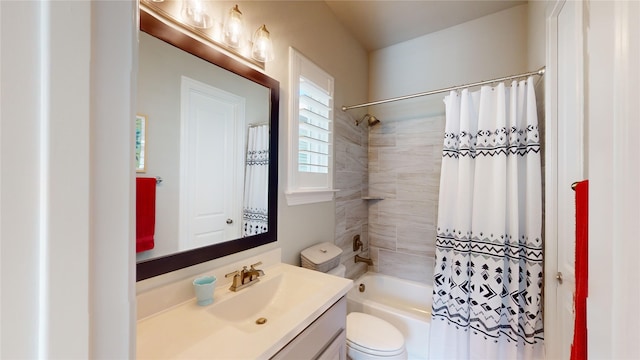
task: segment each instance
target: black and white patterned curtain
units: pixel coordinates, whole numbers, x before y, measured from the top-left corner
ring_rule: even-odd
[[[245,180],[242,230],[243,236],[249,236],[263,233],[268,230],[268,181],[269,159],[269,126],[267,125],[249,127],[247,146]]]
[[[445,99],[446,111],[446,130],[442,163],[438,216],[430,349],[431,359],[543,359],[542,277],[543,273],[542,210],[540,145],[533,79],[513,83],[508,88],[503,82],[495,87],[483,87],[478,91],[451,92]]]

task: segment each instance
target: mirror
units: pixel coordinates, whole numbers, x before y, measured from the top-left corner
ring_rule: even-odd
[[[156,188],[156,251],[140,252],[137,256],[137,281],[142,280],[276,241],[277,225],[277,186],[279,82],[224,54],[158,19],[147,10],[140,7],[140,49],[138,111],[146,117],[145,162],[146,172],[138,177],[162,177],[162,182]],[[214,204],[216,208],[225,207],[216,221],[220,224],[221,231],[192,230],[201,226],[193,224],[201,208]],[[255,177],[247,166],[247,154],[260,154],[259,163],[268,160],[267,170]],[[223,109],[232,109],[221,114],[219,106],[210,111],[207,103],[198,106],[203,91],[223,101]],[[254,152],[249,144],[249,131],[262,130],[264,143]],[[250,214],[252,200],[261,202],[267,213]],[[213,158],[214,153],[219,163],[211,163],[203,168],[201,158]],[[244,194],[254,193],[248,189],[261,189],[258,201]],[[212,128],[212,123],[219,123],[224,119],[222,127]],[[249,219],[260,217],[258,226]],[[218,196],[213,192],[220,189],[225,189]],[[204,121],[215,117],[216,122]]]

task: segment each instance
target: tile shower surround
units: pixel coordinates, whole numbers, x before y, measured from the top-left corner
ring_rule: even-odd
[[[354,264],[353,258],[357,252],[353,251],[352,239],[355,235],[359,234],[363,243],[363,250],[359,253],[363,256],[369,257],[368,222],[368,203],[361,198],[367,194],[368,186],[368,161],[367,157],[368,141],[368,131],[366,125],[355,126],[355,118],[349,113],[336,108],[334,126],[334,151],[335,157],[334,180],[335,188],[340,190],[335,195],[335,244],[343,250],[341,262],[346,268],[346,277],[354,279],[367,271],[367,265],[363,263]]]
[[[432,283],[435,248],[435,233],[439,187],[442,141],[444,134],[444,115],[414,119],[405,119],[396,122],[387,120],[369,129],[364,123],[358,127],[354,126],[355,117],[336,108],[335,135],[335,187],[342,190],[336,193],[336,224],[335,243],[343,250],[342,263],[347,267],[347,278],[356,278],[368,269],[364,263],[353,264],[352,237],[360,233],[364,246],[363,256],[370,257],[375,261],[372,270],[382,273],[425,283]],[[362,200],[361,196],[382,196],[385,200]]]
[[[432,283],[435,251],[437,212],[442,146],[444,135],[444,114],[416,118],[407,118],[397,121],[383,121],[382,126],[370,128],[368,157],[369,177],[369,194],[384,197],[379,201],[370,201],[369,208],[368,230],[369,250],[374,262],[374,270],[381,273],[424,283]]]

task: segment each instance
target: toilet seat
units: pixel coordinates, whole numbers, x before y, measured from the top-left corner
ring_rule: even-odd
[[[394,326],[383,320],[365,313],[354,312],[347,314],[347,345],[354,350],[369,355],[381,357],[392,357],[400,355],[406,352],[403,335]]]

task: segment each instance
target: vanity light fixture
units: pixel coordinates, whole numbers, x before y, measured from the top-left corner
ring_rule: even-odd
[[[239,9],[237,3],[229,12],[225,21],[224,26],[223,35],[223,39],[224,43],[233,48],[237,48],[241,47],[242,43],[243,24],[242,13]]]
[[[212,19],[207,13],[207,9],[204,0],[183,0],[182,5],[181,17],[185,23],[194,27],[202,29],[206,29],[212,26]]]
[[[254,33],[251,54],[252,58],[256,60],[261,62],[265,62],[273,60],[274,56],[273,51],[273,47],[269,32],[264,24]]]
[[[211,42],[215,46],[219,47],[232,54],[246,61],[264,69],[264,64],[274,59],[273,47],[270,33],[265,25],[260,26],[250,39],[249,31],[245,27],[243,15],[237,4],[232,7],[224,18],[210,13],[211,7],[218,7],[210,0],[180,0],[176,1],[158,0],[139,0],[141,8],[152,12],[154,16],[164,18]],[[253,23],[248,25],[253,27]]]

